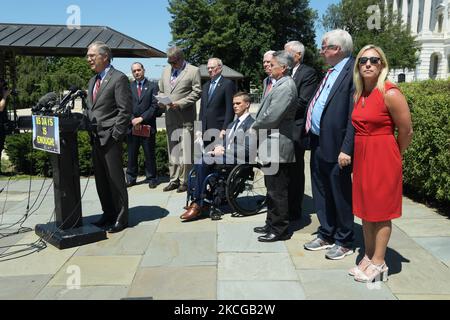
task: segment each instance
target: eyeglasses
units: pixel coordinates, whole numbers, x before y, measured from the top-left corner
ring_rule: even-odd
[[[361,65],[366,65],[369,60],[372,65],[380,64],[381,58],[379,57],[363,57],[359,58],[359,64]]]
[[[321,51],[323,52],[329,49],[332,49],[338,47],[335,45],[326,45],[328,46],[323,46],[321,47]]]

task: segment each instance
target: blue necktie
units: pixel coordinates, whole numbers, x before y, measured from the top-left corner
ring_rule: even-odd
[[[210,87],[208,93],[208,101],[210,100],[214,91],[215,87],[215,81],[211,81]]]

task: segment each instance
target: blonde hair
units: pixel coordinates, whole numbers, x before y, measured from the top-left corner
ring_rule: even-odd
[[[384,95],[385,91],[385,83],[387,79],[387,76],[389,72],[389,67],[388,62],[386,56],[384,52],[380,47],[371,44],[367,45],[361,49],[356,58],[353,75],[353,79],[355,86],[354,102],[357,102],[361,96],[363,92],[364,88],[364,83],[360,74],[359,67],[359,60],[365,51],[372,49],[376,51],[380,55],[381,61],[382,69],[378,77],[377,86],[378,90]]]

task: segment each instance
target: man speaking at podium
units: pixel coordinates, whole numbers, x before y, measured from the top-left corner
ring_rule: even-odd
[[[129,81],[126,75],[111,66],[112,54],[111,50],[105,43],[95,41],[88,47],[87,60],[91,68],[97,75],[90,79],[88,91],[87,114],[91,125],[92,133],[94,171],[97,191],[99,196],[103,212],[101,219],[94,224],[99,227],[106,228],[109,233],[120,232],[128,226],[128,197],[122,163],[122,141],[126,134],[131,120],[131,113],[132,99]]]

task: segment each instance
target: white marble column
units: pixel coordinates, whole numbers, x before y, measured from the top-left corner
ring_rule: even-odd
[[[393,0],[393,14],[394,16],[398,14],[398,1],[400,0]]]
[[[417,34],[419,18],[419,0],[413,0],[412,12],[411,27],[411,33],[413,34]]]
[[[405,26],[406,28],[408,21],[408,8],[409,10],[408,4],[408,0],[403,0],[402,3],[402,19],[403,23]]]
[[[423,16],[422,33],[430,33],[430,24],[432,5],[432,0],[424,0],[424,9]]]

